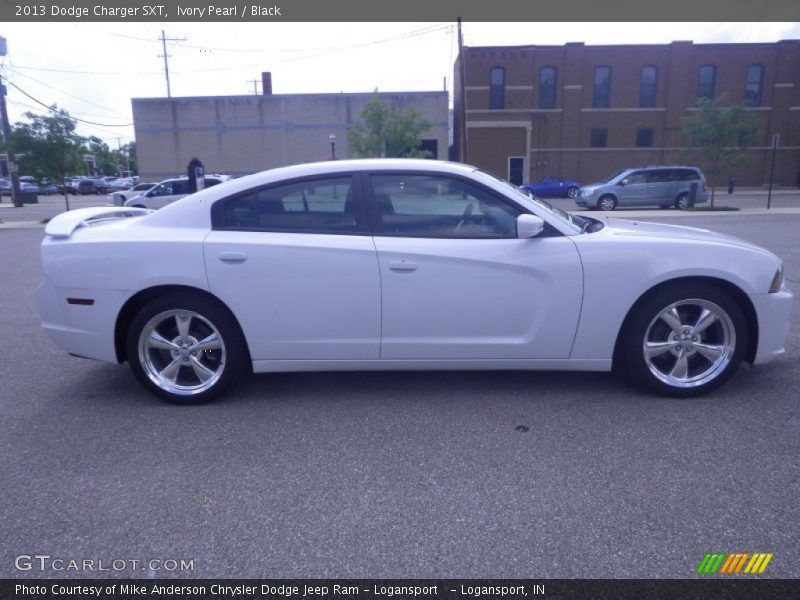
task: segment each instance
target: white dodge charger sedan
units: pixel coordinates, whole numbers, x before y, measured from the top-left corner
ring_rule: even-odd
[[[158,211],[120,207],[89,208],[63,213],[48,223],[42,249],[44,279],[36,294],[44,329],[56,344],[72,355],[116,363],[128,360],[137,378],[153,393],[172,403],[199,403],[216,397],[247,372],[348,370],[491,369],[623,371],[654,392],[675,396],[699,395],[721,385],[743,361],[761,364],[783,353],[793,294],[784,286],[782,262],[770,252],[746,241],[695,228],[569,215],[472,166],[421,160],[380,159],[318,163],[275,169],[225,183],[184,198]]]

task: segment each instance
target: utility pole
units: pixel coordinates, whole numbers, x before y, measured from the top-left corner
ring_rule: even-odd
[[[15,161],[15,155],[13,151],[10,135],[10,127],[7,110],[6,99],[6,89],[2,82],[2,78],[0,75],[0,119],[2,119],[2,130],[6,153],[8,170],[11,181],[11,200],[14,207],[22,207],[20,186]],[[0,37],[0,56],[6,56],[6,42],[5,38]]]
[[[169,79],[168,55],[166,47],[166,41],[186,41],[187,38],[166,38],[164,30],[162,30],[161,41],[162,41],[163,55],[158,56],[163,56],[164,60],[164,67],[166,80],[167,90],[167,94],[169,98],[171,98],[170,77]]]
[[[259,80],[255,79],[253,80],[247,80],[248,82],[253,84],[253,91],[254,95],[258,95],[258,86]]]
[[[460,153],[459,160],[463,163],[467,163],[467,130],[466,117],[467,113],[466,102],[466,80],[466,56],[464,52],[461,22],[461,18],[457,17],[458,39],[458,52],[460,67],[460,75],[459,94],[461,98],[460,121]]]
[[[767,204],[767,209],[771,209],[771,201],[773,185],[775,165],[776,155],[779,144],[780,135],[776,133],[777,134],[773,134],[771,143],[772,153],[770,172],[769,180],[769,184]]]
[[[117,163],[118,167],[118,175],[121,176],[121,164],[120,159],[122,155],[121,142],[121,137],[116,137],[118,144],[118,159]],[[130,169],[129,156],[127,148],[125,153],[126,163],[126,172],[129,174],[125,176],[127,177],[130,173]]]

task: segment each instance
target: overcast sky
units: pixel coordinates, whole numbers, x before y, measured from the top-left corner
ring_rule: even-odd
[[[97,135],[115,148],[118,135],[123,143],[133,139],[130,98],[167,96],[159,36],[164,29],[168,37],[187,39],[168,43],[172,96],[232,95],[253,93],[253,79],[260,80],[261,71],[273,72],[273,93],[353,92],[442,90],[444,76],[451,93],[452,67],[457,51],[456,31],[453,23],[166,23],[74,23],[0,24],[0,35],[7,39],[8,55],[0,60],[3,76],[33,98],[8,85],[9,120],[19,121],[25,111],[47,112],[37,101],[62,107],[75,117],[104,125],[79,124],[81,135]],[[488,45],[559,44],[582,41],[588,44],[667,43],[676,39],[703,42],[766,42],[800,38],[800,23],[464,23],[464,44],[473,46]]]

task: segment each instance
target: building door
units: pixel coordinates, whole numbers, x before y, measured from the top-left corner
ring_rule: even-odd
[[[524,173],[524,157],[508,157],[508,169],[507,180],[514,185],[522,185]]]

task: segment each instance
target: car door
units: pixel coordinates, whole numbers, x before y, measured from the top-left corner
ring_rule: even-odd
[[[568,358],[580,313],[582,290],[582,271],[576,247],[569,238],[549,229],[535,239],[516,238],[516,217],[523,209],[505,197],[474,182],[438,173],[370,173],[366,185],[382,284],[382,359],[511,359]]]
[[[644,171],[636,171],[631,173],[623,179],[618,188],[618,206],[639,206],[647,203],[648,190],[647,173]]]
[[[655,169],[647,172],[647,189],[646,200],[648,205],[666,205],[671,204],[674,198],[672,192],[675,186],[675,176],[676,170],[672,169]]]
[[[564,190],[564,180],[559,178],[550,178],[552,188],[551,189],[551,195],[554,197],[562,197],[565,195]]]
[[[253,360],[310,360],[375,359],[379,357],[380,331],[380,286],[377,257],[360,196],[350,175],[339,175],[269,185],[217,201],[212,208],[212,230],[204,242],[205,260],[211,291],[230,307],[243,328]]]

